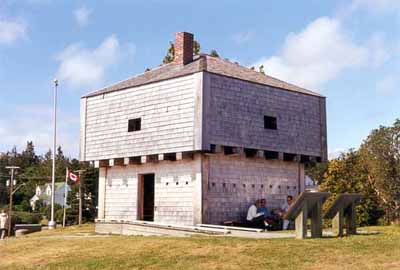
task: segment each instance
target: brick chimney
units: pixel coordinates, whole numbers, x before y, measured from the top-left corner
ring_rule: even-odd
[[[193,42],[194,38],[193,34],[185,32],[177,32],[175,36],[175,42],[174,47],[175,51],[174,62],[175,64],[184,65],[189,63],[193,61]]]

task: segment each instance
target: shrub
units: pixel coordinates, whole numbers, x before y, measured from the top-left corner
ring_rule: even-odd
[[[25,212],[18,211],[14,211],[12,214],[12,223],[13,225],[18,224],[39,224],[41,219],[41,215],[40,214]]]

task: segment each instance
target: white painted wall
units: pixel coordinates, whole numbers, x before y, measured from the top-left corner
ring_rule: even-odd
[[[186,159],[178,161],[163,161],[156,163],[148,163],[140,165],[118,166],[100,169],[100,177],[102,181],[99,183],[99,218],[112,219],[137,220],[138,182],[139,174],[155,173],[155,213],[154,222],[163,223],[189,225],[199,222],[201,215],[201,197],[195,192],[201,192],[201,162],[200,155],[195,155],[194,159]],[[104,206],[100,205],[102,198],[104,198]],[[102,215],[101,207],[104,208],[104,215]],[[104,195],[101,194],[101,190],[104,190]],[[103,184],[106,189],[101,189]]]

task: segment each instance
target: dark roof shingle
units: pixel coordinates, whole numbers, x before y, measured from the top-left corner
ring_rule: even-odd
[[[216,57],[203,54],[195,57],[191,63],[184,65],[179,65],[172,63],[166,64],[154,69],[139,75],[117,83],[99,90],[93,92],[83,97],[90,97],[121,90],[133,87],[184,76],[199,72],[204,71],[238,79],[274,87],[290,91],[316,96],[323,97],[323,96],[315,92],[306,89],[283,81],[229,61]]]

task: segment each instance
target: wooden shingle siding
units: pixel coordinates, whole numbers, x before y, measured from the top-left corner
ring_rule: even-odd
[[[155,185],[154,204],[155,208],[154,217],[154,222],[188,225],[192,225],[202,218],[194,216],[196,212],[200,216],[201,213],[194,211],[194,207],[198,202],[194,200],[198,197],[194,194],[197,185],[201,185],[201,158],[199,153],[192,159],[186,159],[178,161],[165,161],[157,163],[148,163],[140,165],[133,165],[117,167],[101,168],[102,175],[106,175],[104,201],[104,219],[110,219],[137,220],[138,194],[138,179],[141,174],[155,173]]]
[[[86,105],[84,118],[85,124],[81,132],[84,142],[84,160],[95,160],[173,152],[194,150],[194,134],[195,102],[197,85],[196,74],[124,90],[82,99],[87,101],[81,103]],[[133,132],[128,132],[128,119],[141,118],[141,130]]]
[[[280,208],[281,204],[285,201],[287,195],[297,196],[304,187],[304,165],[296,162],[286,162],[278,160],[266,160],[262,158],[248,158],[241,156],[228,156],[221,154],[207,156],[207,171],[208,176],[204,184],[203,193],[204,199],[205,223],[218,224],[228,220],[244,221],[249,207],[256,199],[267,198],[268,209],[273,209]]]
[[[86,148],[86,116],[87,118],[86,107],[87,100],[86,98],[82,98],[80,104],[80,145],[79,152],[80,160],[85,160]]]
[[[326,128],[325,117],[320,116],[326,112],[322,110],[320,101],[322,97],[306,95],[301,93],[292,92],[209,73],[204,73],[208,78],[209,82],[204,84],[204,99],[207,103],[205,117],[206,133],[203,138],[210,144],[236,146],[290,153],[318,156],[323,156],[326,151],[326,145],[321,140],[321,135]],[[277,130],[264,129],[264,115],[277,117]]]
[[[137,212],[137,194],[138,180],[137,175],[129,172],[130,171],[114,170],[108,170],[106,183],[105,184],[105,217],[109,219],[113,219],[136,220]]]

